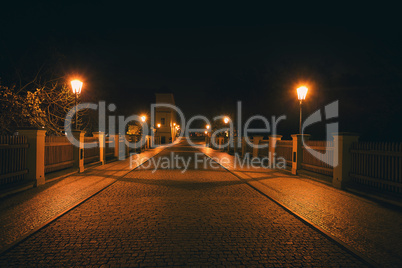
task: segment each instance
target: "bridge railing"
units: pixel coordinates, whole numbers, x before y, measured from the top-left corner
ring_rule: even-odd
[[[238,153],[244,157],[247,153],[251,156],[265,157],[267,155],[275,155],[277,159],[274,163],[278,163],[278,158],[283,157],[286,162],[286,169],[290,170],[295,174],[305,171],[310,175],[315,176],[333,184],[337,188],[352,187],[364,187],[385,192],[400,194],[402,193],[402,143],[388,143],[358,142],[358,136],[350,133],[336,133],[333,141],[319,141],[309,140],[309,135],[292,135],[293,140],[281,140],[279,135],[271,136],[273,141],[277,141],[267,148],[256,150],[253,138],[250,138],[251,143],[246,143],[244,138]],[[270,143],[265,140],[260,140],[258,145]],[[315,153],[311,153],[306,147],[315,151]]]
[[[352,157],[351,171],[350,175],[354,184],[360,185],[374,189],[381,190],[398,194],[402,194],[402,143],[378,142],[357,142],[352,145],[351,151]]]
[[[276,157],[282,157],[285,159],[287,168],[291,168],[292,164],[292,155],[293,145],[293,141],[289,140],[280,140],[276,142],[275,153],[276,153]]]
[[[269,154],[269,140],[260,140],[258,145],[260,146],[264,146],[264,147],[259,149],[257,154],[259,158],[268,158]]]
[[[73,146],[66,137],[60,136],[46,136],[45,139],[45,174],[73,167],[74,162],[73,151]]]
[[[106,159],[109,159],[114,158],[115,150],[115,137],[106,137],[105,140],[105,155]]]
[[[3,195],[1,190],[6,189],[5,194],[7,194],[7,190],[16,186],[17,188],[22,185],[26,188],[28,182],[32,187],[46,183],[46,178],[57,176],[56,172],[71,169],[74,171],[83,172],[87,164],[104,164],[106,160],[111,160],[123,155],[127,157],[130,155],[128,149],[121,145],[125,143],[124,135],[114,135],[107,138],[103,132],[92,132],[93,137],[85,137],[85,131],[74,131],[71,133],[78,142],[78,146],[72,145],[66,136],[46,136],[46,131],[42,129],[25,128],[18,131],[19,135],[9,136],[0,136],[0,194]],[[142,151],[160,144],[160,137],[156,137],[146,136],[146,138],[141,144]],[[119,151],[124,149],[124,153]]]
[[[303,169],[320,174],[329,176],[333,176],[334,149],[334,141],[306,141],[306,145],[310,148],[314,150],[320,154],[314,156],[307,150],[305,146],[303,146],[303,152],[302,161],[301,165]]]
[[[84,140],[85,143],[84,148],[84,164],[88,164],[101,161],[100,160],[100,155],[99,142],[99,138],[95,137],[85,137]],[[96,147],[91,147],[94,146]]]
[[[28,173],[27,164],[27,151],[28,145],[26,137],[22,136],[0,136],[0,189],[4,189],[24,182],[26,179],[26,174]]]

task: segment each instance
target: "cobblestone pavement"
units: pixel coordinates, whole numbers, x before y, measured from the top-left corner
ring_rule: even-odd
[[[129,159],[122,161],[114,162],[105,165],[92,168],[87,170],[83,173],[70,175],[63,179],[51,182],[36,188],[31,189],[11,196],[0,199],[0,248],[4,248],[31,231],[70,207],[75,204],[102,189],[131,170]],[[143,159],[149,158],[160,152],[163,148],[150,150],[140,154]],[[138,161],[138,165],[142,163]],[[131,168],[135,168],[134,164]]]
[[[135,170],[92,198],[64,215],[10,250],[0,256],[0,266],[113,266],[252,266],[275,266],[284,267],[317,266],[326,267],[335,266],[360,267],[366,265],[323,235],[302,222],[222,168],[195,170],[194,154],[195,150],[182,144],[165,150],[155,157],[155,161],[170,157],[173,152],[190,159],[190,169],[184,173],[179,169],[158,170],[153,173],[153,166]]]
[[[233,156],[206,147],[199,149],[217,160],[225,157],[228,161],[224,162],[225,167],[254,187],[258,189],[296,213],[310,221],[381,265],[391,267],[400,267],[402,263],[402,213],[399,209],[369,200],[315,181],[275,170],[247,169],[233,164]]]

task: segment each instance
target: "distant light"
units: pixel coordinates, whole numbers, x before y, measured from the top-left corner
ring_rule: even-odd
[[[301,100],[305,100],[308,89],[308,88],[304,86],[300,86],[302,87],[297,88],[298,99]]]
[[[146,121],[146,116],[144,115],[141,116],[141,121],[144,122]]]
[[[209,132],[207,131],[203,132],[206,134]]]
[[[224,123],[227,124],[228,123],[230,119],[227,117],[224,118]]]
[[[161,126],[160,122],[159,124],[158,122],[157,127],[160,128]]]
[[[176,123],[173,123],[173,126],[176,126]]]
[[[80,94],[82,89],[83,84],[84,83],[78,80],[72,80],[71,82],[73,93],[75,93]]]
[[[210,125],[207,124],[206,127],[206,129],[210,129]]]

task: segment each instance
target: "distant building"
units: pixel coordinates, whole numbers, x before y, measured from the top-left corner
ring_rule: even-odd
[[[166,107],[157,107],[155,111],[155,137],[160,137],[161,144],[172,143],[176,138],[177,134],[179,130],[179,126],[177,124],[177,118],[176,111],[170,108]],[[173,94],[170,93],[166,94],[162,94],[156,93],[156,104],[168,104],[175,105]]]

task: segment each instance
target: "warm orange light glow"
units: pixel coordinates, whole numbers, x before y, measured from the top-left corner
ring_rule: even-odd
[[[206,125],[206,129],[210,129],[210,125]]]
[[[224,118],[224,123],[227,124],[228,123],[230,119],[227,117]]]
[[[78,80],[72,80],[71,82],[73,93],[75,93],[80,94],[82,89],[83,84],[84,83]]]
[[[206,131],[203,133],[207,134],[209,132]]]
[[[142,115],[140,119],[141,119],[142,122],[145,122],[146,120],[146,116],[144,115]]]
[[[159,124],[158,122],[157,127],[160,128],[161,126],[160,122]]]
[[[305,100],[308,89],[308,88],[304,86],[300,86],[302,87],[297,88],[298,99],[301,100]]]
[[[176,123],[173,123],[173,126],[176,126]]]

